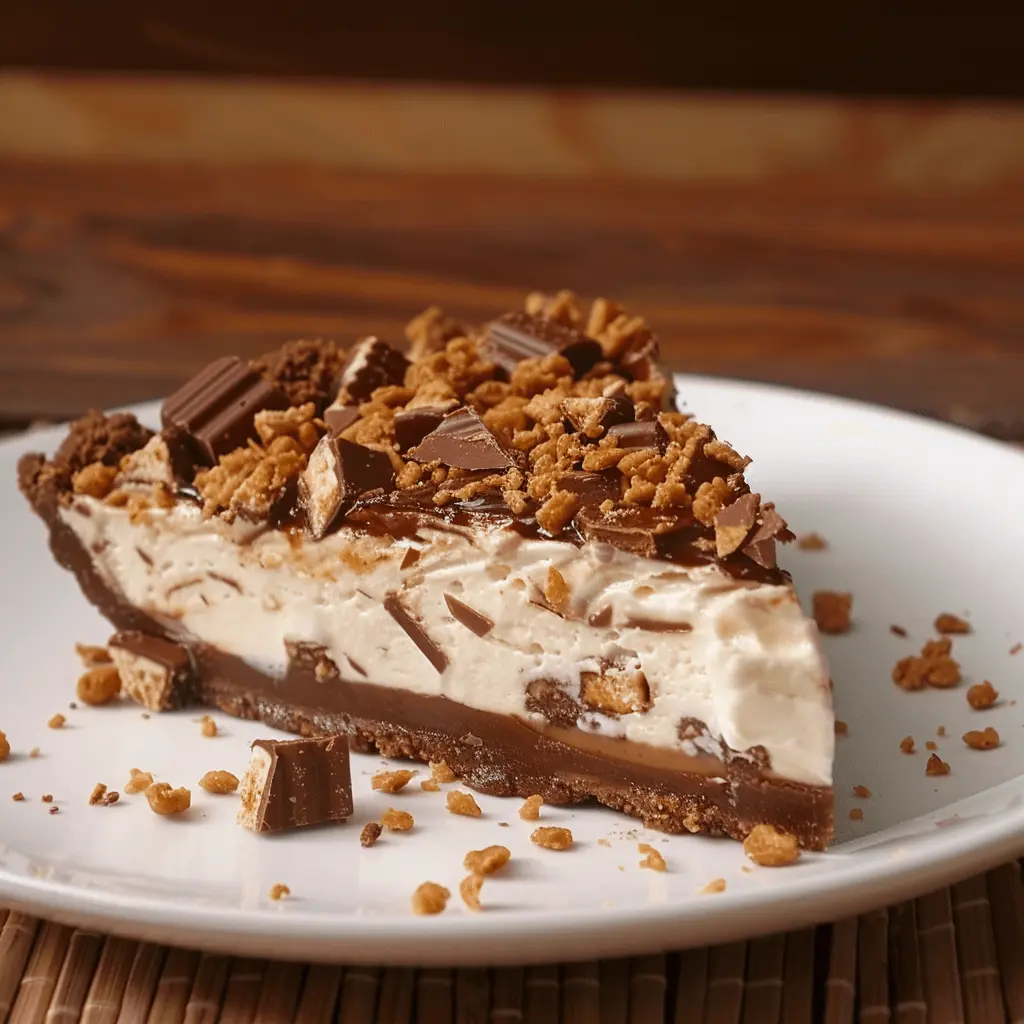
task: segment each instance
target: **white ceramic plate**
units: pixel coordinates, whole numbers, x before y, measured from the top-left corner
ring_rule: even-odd
[[[531,824],[517,818],[519,801],[480,797],[482,819],[459,818],[445,812],[443,795],[418,790],[391,797],[371,792],[369,776],[383,763],[378,758],[354,757],[357,812],[347,826],[273,838],[259,838],[234,825],[235,797],[210,797],[194,785],[208,769],[244,770],[248,741],[270,730],[218,715],[219,738],[202,738],[195,711],[143,718],[137,706],[68,710],[78,670],[74,642],[104,642],[110,631],[48,555],[42,529],[13,487],[15,457],[28,448],[52,449],[61,432],[47,431],[0,446],[4,674],[0,686],[0,724],[15,752],[0,767],[0,902],[59,919],[142,938],[267,956],[410,964],[519,962],[619,955],[729,940],[836,918],[914,895],[1024,852],[1024,702],[1015,702],[1024,681],[1024,657],[1009,652],[1024,635],[1021,559],[1024,548],[1024,457],[1009,448],[958,430],[878,408],[780,389],[698,378],[680,378],[680,395],[726,439],[753,455],[752,485],[775,500],[796,531],[817,530],[831,542],[827,552],[785,551],[805,603],[818,587],[853,591],[856,628],[847,636],[825,640],[833,668],[837,712],[850,731],[838,744],[836,778],[838,831],[834,849],[784,869],[751,868],[737,843],[696,837],[663,837],[609,811],[595,808],[544,808],[544,822],[571,827],[577,844],[561,854],[530,845]],[[918,650],[940,611],[967,614],[976,630],[954,643],[966,680],[954,690],[904,693],[889,678],[896,658]],[[457,894],[440,917],[414,917],[409,896],[420,881],[436,880],[457,893],[465,851],[496,843],[511,847],[512,863],[483,887],[483,913],[466,911]],[[88,806],[87,797],[98,780],[121,792],[132,766],[193,789],[193,808],[182,821],[158,818],[138,795],[110,807]],[[417,825],[409,834],[386,834],[372,850],[359,847],[359,828],[391,805],[412,811]],[[967,684],[990,679],[1004,699],[988,712],[973,712],[964,699]],[[966,729],[992,724],[1004,743],[988,753],[968,750],[959,738]],[[653,842],[669,863],[666,874],[639,869],[638,841]],[[934,739],[953,772],[938,779],[924,775],[926,741]],[[267,892],[276,881],[290,886],[292,898],[272,903]],[[58,710],[69,718],[65,729],[52,732],[45,723]],[[904,756],[898,742],[909,733],[921,752]],[[700,893],[716,877],[727,881],[724,893]],[[853,785],[868,786],[871,799],[853,798]],[[909,630],[905,640],[889,632],[894,622]],[[853,807],[863,808],[863,822],[848,820]],[[39,798],[52,793],[56,815]]]

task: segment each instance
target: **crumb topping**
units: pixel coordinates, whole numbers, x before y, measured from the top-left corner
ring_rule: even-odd
[[[412,906],[413,912],[419,915],[433,915],[443,912],[451,895],[448,889],[436,883],[428,881],[423,883],[417,887],[412,896]]]
[[[202,736],[209,738],[217,737],[218,732],[218,728],[214,719],[208,715],[204,715],[200,720]]]
[[[556,851],[563,851],[571,847],[573,843],[573,836],[569,829],[560,827],[549,826],[536,828],[531,834],[531,842],[543,848]]]
[[[124,787],[125,792],[131,795],[144,792],[153,784],[153,776],[150,772],[145,772],[133,767],[130,771],[130,778]]]
[[[526,799],[519,810],[519,817],[524,820],[538,820],[540,816],[540,809],[543,803],[542,797],[538,795],[532,795]]]
[[[47,722],[48,727],[52,729],[61,729],[66,723],[66,719],[64,715],[60,713],[56,713]]]
[[[848,733],[848,725],[844,720],[836,719],[834,723],[834,732],[836,736],[846,736]]]
[[[828,549],[828,544],[825,538],[817,533],[813,532],[799,536],[797,540],[797,546],[801,549],[807,551],[819,551]]]
[[[101,664],[89,669],[79,677],[76,687],[76,695],[79,700],[88,705],[97,706],[108,704],[119,696],[121,691],[121,680],[117,669],[114,665]]]
[[[11,750],[10,744],[5,734],[0,730],[0,761],[4,761],[9,757]]]
[[[868,787],[858,784],[853,787],[853,795],[859,798],[864,799],[870,798],[872,795],[870,790]]]
[[[849,820],[857,821],[861,821],[864,817],[863,809],[859,807],[855,807],[850,810],[848,814]]]
[[[950,774],[950,766],[939,757],[937,753],[932,753],[927,762],[925,772],[927,776],[940,776]]]
[[[205,773],[197,784],[204,790],[212,794],[227,794],[236,792],[240,784],[239,779],[233,774],[224,770],[212,770]]]
[[[943,638],[926,642],[919,656],[908,656],[900,659],[893,668],[892,679],[897,685],[906,690],[918,690],[928,686],[943,688],[954,686],[960,681],[961,676],[959,663],[952,657],[952,641],[948,636]]]
[[[707,883],[699,892],[703,894],[714,894],[723,892],[727,889],[727,884],[725,878],[716,878]]]
[[[486,875],[494,873],[504,867],[508,862],[511,856],[510,850],[506,847],[498,845],[493,845],[480,850],[469,851],[464,858],[463,865],[466,870],[478,875]]]
[[[189,790],[181,787],[173,789],[167,782],[157,782],[149,786],[144,792],[151,809],[157,814],[163,816],[173,816],[188,810],[191,805],[191,794]]]
[[[667,867],[666,861],[660,852],[654,847],[647,843],[640,843],[638,846],[638,852],[644,855],[639,864],[640,868],[662,872],[666,871]]]
[[[990,750],[1000,745],[1000,738],[997,730],[992,727],[987,727],[982,730],[971,730],[964,734],[962,738],[964,743],[972,749],[979,750]]]
[[[782,866],[792,863],[798,859],[800,852],[796,837],[778,830],[773,825],[761,823],[755,826],[744,841],[743,846],[745,854],[755,863],[761,866],[772,867]]]
[[[827,634],[846,634],[851,628],[852,594],[845,592],[823,591],[816,591],[813,596],[813,615],[821,632]]]
[[[984,710],[995,704],[999,697],[999,692],[987,680],[969,687],[966,694],[966,699],[969,705],[975,710]]]
[[[291,891],[289,886],[279,882],[272,885],[268,893],[270,900],[278,901],[291,895]]]
[[[972,631],[970,623],[964,619],[951,613],[941,613],[937,617],[934,623],[935,630],[941,634],[968,634]]]
[[[371,780],[372,790],[379,790],[386,793],[394,794],[404,789],[416,775],[416,770],[398,770],[381,772],[374,775]]]
[[[383,831],[382,825],[377,822],[372,821],[366,823],[363,827],[360,833],[360,845],[366,848],[372,847],[380,837]]]
[[[457,777],[444,760],[439,762],[429,762],[428,765],[431,772],[431,777],[432,781],[441,784],[451,783],[457,781]]]
[[[460,895],[467,907],[473,911],[480,911],[482,907],[480,900],[480,894],[484,879],[483,875],[474,873],[467,876],[461,881],[459,889]]]
[[[447,793],[446,802],[447,810],[454,814],[472,817],[480,817],[482,812],[474,797],[470,794],[463,791],[454,790]]]
[[[900,741],[900,749],[903,754],[912,754],[916,752],[915,747],[915,742],[913,737],[908,735]]]
[[[414,821],[413,817],[409,812],[393,808],[389,808],[380,818],[380,825],[384,828],[390,831],[408,831],[412,829],[414,825]]]

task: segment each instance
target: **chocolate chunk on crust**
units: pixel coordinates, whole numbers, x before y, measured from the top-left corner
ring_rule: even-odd
[[[193,698],[195,687],[191,658],[187,648],[171,641],[134,630],[116,633],[108,642],[108,651],[120,677],[123,689],[134,700],[151,711],[158,712],[179,708],[189,703]]]
[[[447,415],[436,429],[426,435],[418,446],[408,453],[410,458],[422,463],[438,461],[446,466],[469,470],[506,470],[516,465],[516,457],[502,445],[496,435],[490,431],[476,412],[468,408],[461,408]]]
[[[559,354],[568,360],[577,376],[584,374],[603,357],[600,343],[582,332],[554,321],[534,316],[524,312],[505,314],[489,325],[483,340],[482,355],[510,375],[521,360]]]
[[[353,812],[348,745],[345,735],[328,736],[287,741],[273,740],[255,740],[251,746],[251,758],[240,788],[241,805],[237,817],[238,823],[257,832],[272,833],[319,824],[344,822]]]
[[[342,369],[339,382],[338,400],[344,404],[356,404],[367,401],[377,388],[402,384],[409,361],[404,355],[377,337],[367,337],[358,342],[351,350]]]

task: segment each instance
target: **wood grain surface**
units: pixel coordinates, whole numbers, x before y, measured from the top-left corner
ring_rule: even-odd
[[[291,336],[331,335],[345,342],[370,331],[398,339],[404,320],[435,301],[460,316],[479,320],[517,304],[527,289],[560,287],[617,297],[646,315],[663,339],[666,359],[676,369],[788,383],[888,403],[1012,437],[1024,437],[1024,115],[1021,108],[680,99],[651,102],[609,94],[566,99],[538,93],[313,92],[184,83],[84,83],[0,78],[0,343],[0,419],[65,418],[86,408],[157,397],[219,352],[255,354]],[[218,127],[243,141],[217,151]],[[496,151],[527,154],[507,163],[486,157]]]

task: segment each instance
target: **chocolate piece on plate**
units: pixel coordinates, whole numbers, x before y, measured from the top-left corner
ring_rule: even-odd
[[[517,461],[514,454],[503,447],[497,436],[490,431],[476,412],[468,408],[461,408],[447,415],[436,429],[426,435],[418,446],[408,453],[410,458],[422,463],[438,461],[447,466],[469,470],[506,470],[516,465]]]
[[[423,406],[404,410],[396,414],[394,421],[395,439],[401,452],[405,452],[421,443],[425,437],[440,425],[448,410],[442,406]]]
[[[610,427],[607,432],[608,436],[617,438],[619,450],[630,450],[653,449],[664,452],[668,442],[667,434],[655,418],[643,421],[622,423]]]
[[[512,373],[521,360],[560,354],[568,360],[577,376],[584,374],[602,358],[602,350],[599,342],[580,331],[524,312],[505,314],[489,325],[483,341],[482,355],[508,374]]]
[[[251,746],[251,758],[240,788],[241,805],[237,817],[238,823],[257,832],[272,833],[319,824],[344,822],[353,812],[348,745],[344,734],[287,741],[267,739],[254,741]]]
[[[617,501],[621,496],[618,475],[599,472],[573,471],[560,477],[557,482],[557,489],[575,494],[579,499],[581,506],[600,505],[606,500]]]
[[[330,433],[336,436],[340,434],[360,418],[358,406],[343,404],[337,400],[325,409],[323,419]]]
[[[163,402],[161,413],[164,428],[177,428],[191,439],[199,455],[208,463],[216,463],[219,457],[245,444],[248,439],[255,437],[254,415],[262,410],[287,408],[289,403],[282,391],[237,357],[229,356],[214,361]]]
[[[182,707],[190,701],[194,692],[194,679],[191,658],[187,648],[171,641],[135,630],[118,632],[108,641],[108,649],[112,660],[118,671],[124,691],[134,700],[151,711],[158,712]]]
[[[385,453],[327,434],[319,441],[299,479],[298,488],[298,502],[305,512],[309,533],[316,539],[321,539],[331,528],[343,507],[363,494],[377,489],[392,490],[394,483],[394,475],[390,459]]]
[[[358,342],[351,350],[342,368],[339,381],[338,400],[343,404],[357,404],[368,400],[376,388],[402,384],[409,361],[404,355],[377,337],[367,337]]]

